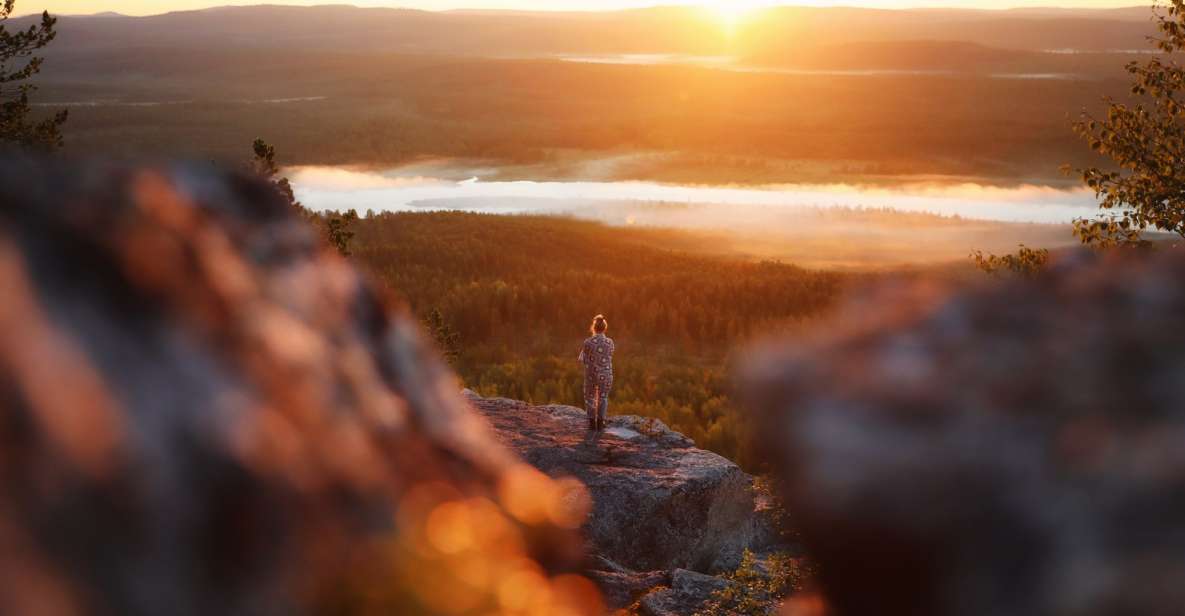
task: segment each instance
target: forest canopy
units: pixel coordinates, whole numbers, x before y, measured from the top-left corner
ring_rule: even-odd
[[[417,314],[454,334],[459,353],[454,362],[465,385],[485,395],[510,397],[531,402],[581,405],[582,372],[576,358],[592,315],[603,312],[611,323],[610,335],[617,341],[616,376],[610,413],[655,416],[703,445],[752,469],[758,462],[743,446],[745,427],[730,398],[729,362],[731,353],[753,335],[801,327],[831,307],[851,275],[807,270],[777,262],[754,262],[693,254],[663,247],[678,241],[670,231],[616,228],[563,218],[498,216],[449,212],[383,214],[358,221],[353,245],[354,257],[402,294]]]

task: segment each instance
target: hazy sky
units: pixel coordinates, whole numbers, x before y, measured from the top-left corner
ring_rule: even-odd
[[[668,0],[551,0],[547,1],[525,0],[355,0],[351,2],[335,2],[331,0],[202,0],[127,0],[117,1],[91,0],[17,0],[18,13],[39,12],[44,9],[59,14],[81,14],[108,11],[139,15],[234,4],[245,5],[270,3],[307,5],[340,3],[362,6],[398,6],[429,9],[476,8],[500,8],[542,10],[588,10],[622,8],[663,4],[726,4],[722,0],[692,1]],[[882,8],[919,7],[1004,8],[1026,6],[1060,6],[1090,8],[1105,8],[1138,5],[1142,3],[1137,0],[841,0],[784,0],[777,2],[766,0],[737,0],[728,4],[751,6],[772,4],[865,6]]]

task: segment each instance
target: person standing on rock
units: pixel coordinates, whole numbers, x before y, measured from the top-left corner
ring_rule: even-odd
[[[613,382],[612,356],[614,352],[614,341],[605,335],[608,327],[607,321],[603,315],[596,315],[590,329],[592,336],[584,342],[578,359],[585,365],[584,398],[590,430],[604,430],[607,418],[608,398]]]

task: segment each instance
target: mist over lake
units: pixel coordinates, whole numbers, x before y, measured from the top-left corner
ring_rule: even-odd
[[[496,215],[556,216],[593,221],[620,228],[637,227],[680,230],[691,235],[684,247],[689,250],[792,262],[817,267],[888,267],[907,264],[955,262],[976,250],[1008,251],[1020,243],[1056,247],[1073,245],[1069,222],[1090,215],[1095,207],[1091,192],[1037,185],[1002,187],[966,182],[938,182],[867,185],[848,184],[700,185],[605,179],[507,179],[504,169],[448,163],[429,162],[390,169],[366,170],[341,167],[298,167],[287,170],[298,198],[306,207],[323,212],[356,210],[361,214],[458,211]]]
[[[608,209],[621,218],[607,221],[625,224],[638,223],[659,206],[696,212],[696,216],[680,218],[681,226],[699,226],[751,222],[756,213],[810,208],[883,209],[999,222],[1065,224],[1089,214],[1097,207],[1089,190],[1030,185],[1008,188],[971,183],[946,184],[918,183],[890,187],[847,184],[740,186],[686,185],[637,181],[487,180],[476,174],[459,180],[457,176],[475,171],[468,168],[434,169],[439,175],[422,175],[406,169],[362,170],[339,167],[301,167],[290,170],[297,195],[307,207],[318,211],[373,210],[377,212],[457,210],[501,214],[562,214],[605,220]]]

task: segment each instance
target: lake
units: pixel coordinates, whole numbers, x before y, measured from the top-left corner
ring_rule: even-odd
[[[1085,189],[1066,190],[1052,187],[1030,185],[1007,188],[970,183],[946,184],[929,183],[905,184],[893,187],[852,185],[698,186],[636,181],[510,181],[482,179],[496,174],[496,169],[412,166],[382,170],[368,170],[334,167],[298,167],[287,170],[300,200],[314,210],[434,211],[453,210],[501,214],[539,213],[581,216],[622,224],[653,222],[655,211],[685,212],[690,208],[702,215],[707,224],[733,222],[755,213],[810,208],[849,208],[882,209],[1003,222],[1063,224],[1091,214],[1097,207],[1093,194]],[[608,211],[615,218],[606,220]]]

